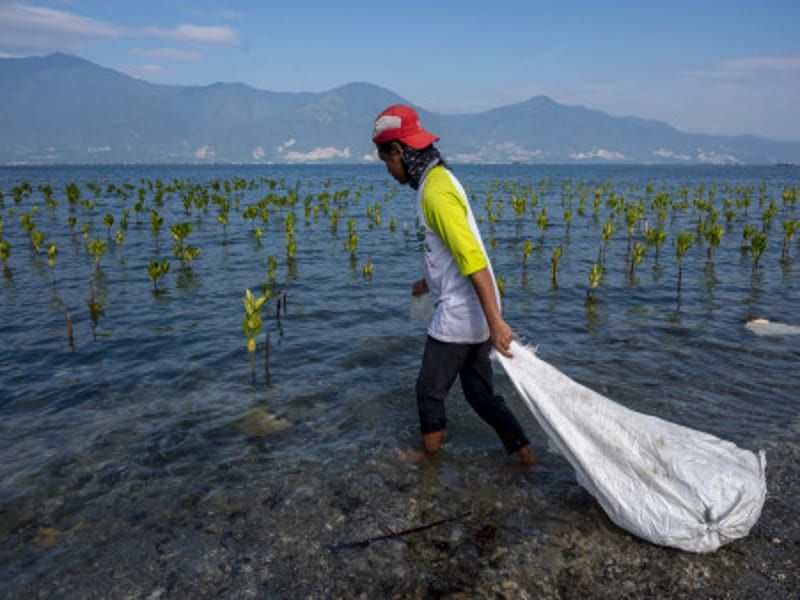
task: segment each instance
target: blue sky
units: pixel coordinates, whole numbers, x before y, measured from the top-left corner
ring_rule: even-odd
[[[585,2],[502,1],[490,2],[269,1],[173,0],[150,1],[80,0],[0,0],[0,58],[39,55],[54,51],[68,52],[155,83],[204,85],[219,81],[239,81],[260,89],[276,91],[324,91],[352,81],[366,81],[388,88],[415,104],[443,113],[476,112],[525,100],[536,95],[547,95],[560,102],[596,108],[614,114],[660,119],[685,131],[728,134],[751,133],[778,139],[800,140],[800,1],[757,1]]]

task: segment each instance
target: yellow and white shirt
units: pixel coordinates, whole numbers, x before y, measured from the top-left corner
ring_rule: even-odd
[[[480,303],[469,276],[487,266],[494,282],[494,275],[464,189],[454,175],[441,164],[424,173],[417,195],[417,216],[418,238],[423,244],[423,259],[425,271],[425,279],[435,308],[427,334],[440,341],[455,343],[481,343],[489,339],[489,329]],[[500,308],[500,299],[495,282],[495,294]]]

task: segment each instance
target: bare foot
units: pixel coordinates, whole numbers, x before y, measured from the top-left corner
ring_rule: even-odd
[[[396,456],[398,460],[410,463],[416,465],[422,464],[428,458],[428,454],[426,452],[410,450],[399,450],[399,448],[396,452]]]
[[[521,464],[532,464],[536,462],[536,457],[531,448],[529,444],[519,449],[515,454]]]

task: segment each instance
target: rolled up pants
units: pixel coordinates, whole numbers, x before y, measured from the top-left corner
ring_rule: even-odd
[[[428,336],[416,387],[416,393],[422,434],[427,434],[443,430],[446,426],[445,401],[457,375],[460,380],[465,399],[480,417],[496,431],[509,455],[529,443],[520,424],[501,396],[494,395],[492,366],[489,356],[492,346],[491,339],[479,344],[463,344],[443,342]]]

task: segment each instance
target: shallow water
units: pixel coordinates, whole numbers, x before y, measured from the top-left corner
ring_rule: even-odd
[[[415,467],[397,461],[394,450],[413,448],[418,442],[414,386],[429,309],[409,295],[410,283],[421,276],[413,224],[413,195],[391,183],[381,167],[309,166],[119,167],[0,168],[4,238],[11,243],[10,273],[0,280],[0,532],[8,540],[1,555],[5,582],[14,589],[62,560],[91,561],[93,555],[76,549],[98,544],[121,527],[135,540],[140,522],[168,525],[177,518],[176,501],[198,494],[224,507],[242,501],[243,489],[258,489],[284,503],[274,534],[287,536],[286,548],[333,542],[336,536],[368,534],[369,526],[344,531],[335,520],[363,505],[371,483],[382,491],[376,499],[390,506],[409,487],[438,501],[442,493],[476,507],[520,494],[547,507],[548,519],[564,518],[563,489],[574,480],[565,462],[548,455],[536,476],[502,474],[506,461],[497,438],[466,406],[456,385],[448,405],[449,427],[446,454],[433,484],[421,481]],[[780,264],[781,221],[800,214],[780,200],[783,187],[800,185],[796,171],[777,168],[735,168],[458,166],[454,170],[473,194],[474,213],[480,217],[490,182],[552,183],[539,204],[548,206],[551,225],[542,237],[530,212],[518,220],[502,187],[493,194],[504,202],[502,219],[480,224],[497,273],[506,279],[505,316],[522,340],[538,346],[540,356],[575,379],[629,407],[724,437],[752,450],[777,439],[797,444],[800,336],[757,336],[744,326],[749,316],[800,326],[800,246],[792,241],[789,266]],[[625,276],[626,231],[621,221],[607,252],[607,272],[593,306],[585,306],[589,269],[596,258],[606,206],[595,223],[589,197],[586,217],[575,215],[568,235],[562,217],[561,182],[613,184],[618,193],[639,198],[649,182],[658,190],[718,182],[717,202],[722,202],[724,184],[752,186],[756,189],[748,217],[734,220],[709,266],[705,246],[692,248],[684,259],[682,293],[677,301],[674,238],[679,228],[693,228],[692,210],[672,221],[657,269],[650,250],[631,281]],[[69,231],[64,186],[69,181],[139,185],[140,179],[188,179],[201,184],[233,177],[279,179],[278,193],[300,184],[296,217],[298,255],[292,266],[285,259],[283,218],[287,211],[273,210],[259,247],[248,222],[232,208],[226,233],[215,220],[216,207],[186,217],[177,194],[164,200],[165,225],[156,246],[146,211],[139,226],[132,210],[123,246],[111,240],[97,272],[78,227],[89,218],[80,206],[75,235]],[[267,259],[278,258],[278,274],[263,318],[271,341],[269,386],[263,371],[264,332],[259,338],[254,387],[242,327],[244,289],[260,290],[267,282]],[[762,181],[779,208],[759,270],[739,248],[743,223],[761,224],[757,190]],[[325,215],[303,217],[305,195],[350,188],[335,236]],[[45,255],[35,255],[17,215],[40,206],[35,222],[59,248],[53,285]],[[169,225],[180,220],[196,223],[188,241],[202,251],[189,272],[172,257]],[[495,381],[533,438],[536,452],[545,456],[546,439],[515,397],[510,382],[499,372]],[[94,209],[92,237],[107,237],[101,216],[132,206],[136,191],[126,201],[103,194]],[[145,263],[159,257],[173,260],[164,295],[153,295]],[[90,279],[105,308],[93,337],[87,306]],[[359,244],[355,269],[344,246],[348,217],[356,218]],[[63,532],[52,539],[62,553],[33,554],[44,526]],[[559,242],[565,245],[555,289],[550,282],[550,252]],[[59,207],[51,214],[35,187],[52,184]],[[370,227],[365,208],[382,198],[382,225]],[[240,193],[241,210],[269,192],[264,187]],[[26,180],[34,193],[16,205],[10,189]],[[281,291],[287,294],[287,312],[276,322],[274,297]],[[66,342],[66,310],[73,312],[75,353]],[[525,268],[520,257],[525,238],[536,246]],[[369,280],[361,275],[368,256],[375,268]]]

